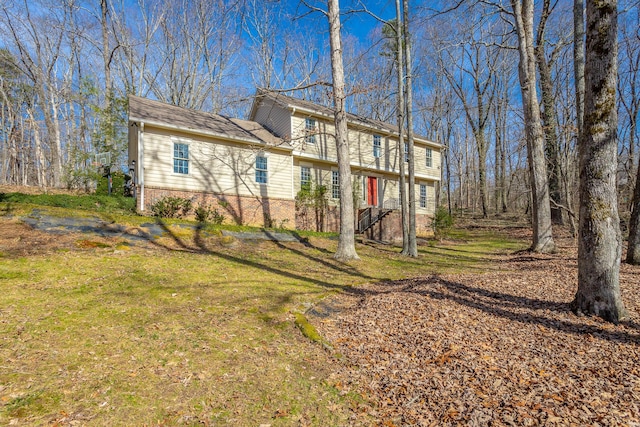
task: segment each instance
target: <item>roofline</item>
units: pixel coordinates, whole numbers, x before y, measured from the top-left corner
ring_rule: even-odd
[[[129,123],[135,122],[136,123],[143,123],[147,126],[152,126],[157,128],[180,131],[180,132],[196,134],[215,138],[231,142],[241,142],[254,145],[257,144],[284,151],[293,151],[293,147],[290,147],[278,145],[272,145],[258,139],[254,139],[231,136],[214,132],[174,125],[141,119],[135,117],[129,116]],[[286,144],[284,140],[282,144]]]
[[[275,92],[259,88],[256,92],[250,113],[250,118],[254,116],[257,106],[258,98],[269,98],[273,100],[293,112],[301,111],[312,116],[332,119],[335,117],[331,114],[327,114],[317,110],[313,110],[288,101],[295,98]],[[375,126],[359,120],[348,117],[356,116],[347,112],[347,120],[348,124],[375,131],[391,136],[398,137],[399,132],[386,128]],[[414,140],[422,144],[441,149],[444,148],[444,145],[430,140],[424,137],[413,135]],[[273,94],[276,96],[269,96]],[[385,124],[385,122],[379,122]],[[406,137],[406,132],[404,136]]]

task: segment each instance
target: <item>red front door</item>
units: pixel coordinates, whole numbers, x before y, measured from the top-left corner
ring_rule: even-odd
[[[377,194],[378,190],[377,181],[377,177],[367,177],[367,204],[370,206],[377,206],[378,197]]]

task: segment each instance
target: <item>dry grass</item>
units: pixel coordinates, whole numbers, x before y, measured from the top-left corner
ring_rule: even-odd
[[[165,236],[130,246],[120,239],[68,233],[54,235],[31,230],[17,220],[0,219],[0,361],[0,424],[39,425],[346,425],[364,402],[358,391],[346,392],[332,378],[333,355],[304,337],[294,324],[294,314],[332,293],[347,291],[354,285],[415,276],[426,271],[451,272],[483,268],[482,261],[491,257],[476,241],[463,243],[461,237],[455,245],[423,246],[420,259],[404,259],[395,248],[373,244],[358,245],[361,262],[342,264],[332,259],[336,241],[311,237],[308,243],[228,242],[219,236],[198,236],[168,227]],[[523,248],[523,243],[485,235],[481,238],[493,252]]]

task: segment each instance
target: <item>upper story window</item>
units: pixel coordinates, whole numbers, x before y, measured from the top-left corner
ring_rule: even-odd
[[[307,166],[302,166],[301,169],[301,177],[300,175],[301,183],[301,188],[306,189],[310,189],[311,185],[311,168]]]
[[[430,148],[426,148],[426,167],[432,167],[433,163],[433,158],[432,149]]]
[[[316,120],[312,118],[305,118],[305,142],[311,144],[315,144],[316,142],[316,137],[315,133],[317,132],[316,124]]]
[[[174,143],[173,152],[173,165],[174,173],[185,174],[189,174],[189,148],[188,144],[182,143]]]
[[[257,156],[255,164],[255,179],[257,183],[266,184],[267,182],[267,158],[264,156]]]
[[[422,209],[427,207],[427,186],[423,184],[420,184],[420,190],[419,205]]]
[[[381,157],[381,136],[379,135],[374,135],[373,138],[373,155],[376,159],[377,158]]]
[[[407,162],[409,161],[409,146],[408,142],[405,142],[404,145],[404,161]]]
[[[332,194],[332,198],[337,199],[341,198],[340,197],[340,188],[339,171],[332,171],[332,188],[331,186]]]

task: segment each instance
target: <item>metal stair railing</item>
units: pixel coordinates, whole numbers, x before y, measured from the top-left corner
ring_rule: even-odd
[[[374,215],[373,208],[369,207],[364,210],[359,216],[358,223],[358,233],[363,233],[374,225],[394,209],[382,209],[378,210]]]
[[[372,208],[369,207],[364,210],[359,214],[358,221],[358,233],[362,233],[363,232],[371,226],[371,218]]]

